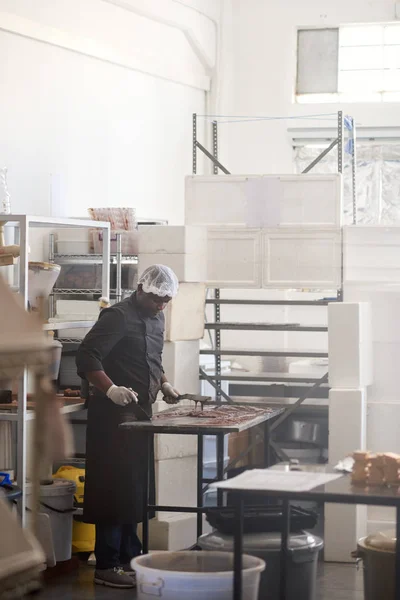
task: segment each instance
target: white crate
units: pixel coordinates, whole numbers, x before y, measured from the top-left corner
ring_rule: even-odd
[[[262,231],[263,241],[262,247],[263,261],[263,287],[308,288],[337,289],[341,286],[341,237],[339,231],[302,229],[284,230],[271,229]]]
[[[400,283],[400,227],[370,226],[348,226],[343,228],[344,254],[344,281],[350,281],[383,282]]]
[[[57,240],[57,253],[63,255],[85,255],[91,253],[91,243],[89,240],[81,241],[63,241]]]
[[[197,498],[197,456],[190,456],[188,457],[176,458],[156,461],[155,469],[156,473],[156,502],[158,505],[183,506],[196,506]]]
[[[367,449],[373,452],[389,452],[400,453],[400,401],[395,402],[368,402],[368,409],[367,436]]]
[[[281,227],[303,226],[340,228],[342,211],[342,181],[340,175],[250,175],[234,176],[230,175],[206,176],[192,176],[186,178],[185,203],[185,224],[190,225],[254,227],[254,220],[260,220],[260,227],[276,226]]]
[[[370,303],[330,303],[328,310],[328,335],[329,357],[329,383],[331,387],[348,388],[357,388],[371,385],[373,381],[373,372],[371,324]]]
[[[198,394],[200,386],[199,375],[199,355],[200,343],[197,339],[190,341],[165,342],[163,352],[163,367],[169,381],[178,389],[181,394],[191,393],[192,394]]]
[[[207,229],[203,227],[187,226],[139,226],[139,253],[142,254],[206,254],[207,242]]]
[[[361,450],[366,449],[367,431],[367,405],[365,389],[342,389],[332,388],[329,393],[329,464],[335,466],[339,460],[341,460],[356,450]]]
[[[179,287],[179,291],[177,295],[167,306],[165,310],[165,341],[180,341],[199,340],[203,338],[204,334],[204,316],[206,292],[206,288],[205,284],[199,283],[181,283]]]
[[[205,253],[201,254],[157,254],[139,254],[138,259],[138,271],[140,275],[149,267],[155,264],[162,264],[172,269],[180,282],[205,282],[207,278],[207,256]]]
[[[208,233],[207,283],[209,287],[221,288],[225,287],[234,289],[243,287],[250,288],[261,288],[261,233],[259,229],[219,228],[209,228]]]
[[[199,176],[187,176],[185,182],[185,224],[201,226],[244,226],[247,221],[247,176],[218,175],[209,177]]]

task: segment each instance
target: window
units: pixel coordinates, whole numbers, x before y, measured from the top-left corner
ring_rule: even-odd
[[[296,101],[304,103],[337,102],[400,102],[400,23],[390,24],[345,26],[334,29],[298,30],[298,61],[297,70]]]

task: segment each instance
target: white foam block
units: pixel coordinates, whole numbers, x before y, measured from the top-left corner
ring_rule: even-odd
[[[163,352],[163,368],[168,379],[179,391],[182,394],[190,393],[195,394],[199,393],[200,384],[199,379],[199,356],[200,344],[199,340],[186,341],[165,342]]]
[[[399,381],[398,370],[399,372],[397,357],[400,356],[400,343],[387,343],[375,342],[373,345],[373,382],[368,391],[368,401],[380,403],[395,402],[399,402]]]
[[[370,307],[369,303],[330,303],[328,310],[328,334],[329,356],[329,382],[331,387],[346,388],[358,388],[372,384],[373,378],[371,324]]]
[[[197,456],[197,437],[193,435],[171,434],[156,434],[154,437],[154,451],[156,460],[162,460],[186,457],[189,456]],[[167,409],[171,407],[162,400],[157,400],[153,405],[153,415]],[[191,407],[193,406],[193,402],[185,400],[181,401],[180,405]]]
[[[365,389],[331,389],[329,393],[329,462],[332,466],[336,465],[338,461],[344,458],[356,450],[366,448],[367,414],[366,394]]]
[[[325,504],[325,520],[324,543],[324,557],[326,562],[355,563],[351,553],[357,548],[357,541],[362,537],[366,535],[367,525],[367,506],[355,506],[335,504]]]
[[[147,268],[155,264],[162,264],[172,269],[180,282],[205,282],[207,279],[207,256],[205,253],[201,254],[146,254],[140,253],[138,259],[138,269],[139,273],[143,273]]]
[[[149,549],[161,551],[176,551],[188,549],[196,543],[197,539],[197,518],[195,514],[181,513],[164,513],[157,518],[150,520],[149,525]],[[211,532],[211,528],[203,515],[203,533]],[[138,535],[141,539],[142,533],[142,527],[140,523],[138,526]]]
[[[192,506],[196,506],[197,496],[197,456],[190,456],[188,457],[176,458],[165,460],[160,460],[156,462],[156,503],[159,505]]]
[[[204,316],[206,293],[206,289],[205,284],[199,283],[181,283],[179,287],[179,291],[177,295],[168,305],[165,310],[165,341],[180,341],[199,340],[203,338],[204,334]]]
[[[345,281],[391,282],[400,283],[400,226],[358,226],[347,226],[343,228],[344,277]]]
[[[139,226],[139,254],[188,254],[205,255],[207,247],[207,230],[205,227],[183,226]]]
[[[378,403],[368,403],[367,448],[373,452],[387,452],[400,453],[400,402],[387,402],[389,403],[380,402]]]

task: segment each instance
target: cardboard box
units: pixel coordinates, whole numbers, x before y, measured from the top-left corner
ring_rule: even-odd
[[[177,295],[168,305],[165,310],[165,341],[182,341],[199,340],[203,338],[204,332],[206,288],[205,284],[199,283],[181,283],[179,287],[179,291]]]

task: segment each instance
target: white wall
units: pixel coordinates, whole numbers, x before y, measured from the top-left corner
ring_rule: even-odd
[[[172,224],[183,222],[184,176],[191,172],[191,116],[193,112],[204,113],[216,62],[218,2],[190,0],[36,0],[0,0],[0,164],[8,167],[13,213],[51,214],[51,173],[60,182],[60,194],[53,188],[53,203],[62,198],[64,216],[86,216],[89,206],[135,206],[138,216],[167,218]]]
[[[294,116],[304,114],[332,113],[340,109],[335,104],[297,105],[293,103],[296,68],[296,27],[328,27],[348,23],[393,21],[395,17],[395,0],[285,0],[281,3],[274,0],[225,0],[224,4],[228,16],[224,18],[225,42],[231,44],[232,54],[230,68],[233,73],[233,95],[224,102],[221,113],[233,115]],[[299,121],[284,121],[228,124],[220,126],[222,148],[221,159],[233,173],[292,172],[292,151],[286,131],[288,127],[299,126]],[[361,126],[392,125],[397,123],[398,104],[371,105],[367,104],[340,105],[345,113],[353,115]],[[233,18],[229,16],[231,3]],[[230,34],[234,41],[226,41]]]

